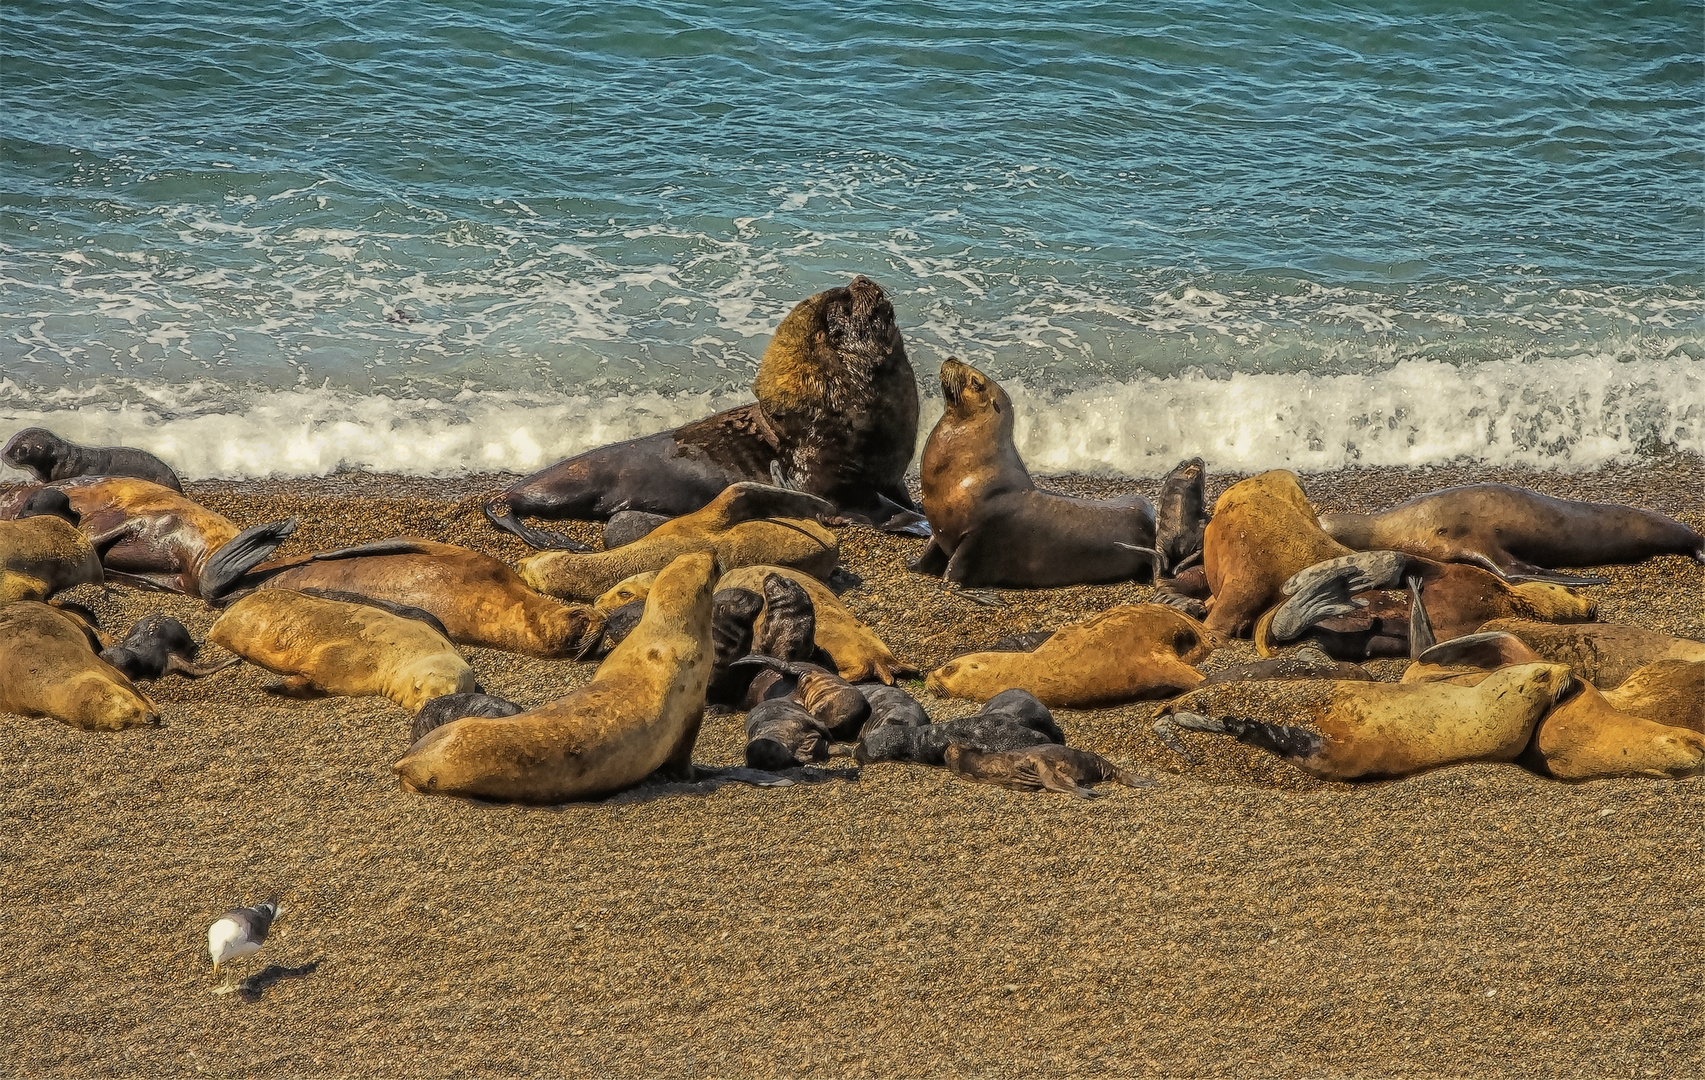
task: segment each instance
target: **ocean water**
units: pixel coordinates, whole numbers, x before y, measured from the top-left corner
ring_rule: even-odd
[[[935,366],[950,354],[980,365],[1014,393],[1020,447],[1034,470],[1156,475],[1191,454],[1222,470],[1467,461],[1579,469],[1671,448],[1705,454],[1705,4],[1454,4],[1204,3],[1164,5],[1030,3],[552,4],[483,0],[438,4],[7,1],[0,20],[0,436],[39,423],[79,441],[142,445],[194,477],[312,475],[358,467],[427,475],[539,467],[585,448],[669,426],[744,399],[772,327],[797,300],[863,272],[890,290],[925,395],[925,431],[939,411]]]

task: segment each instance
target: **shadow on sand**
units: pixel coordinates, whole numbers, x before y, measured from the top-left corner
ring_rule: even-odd
[[[281,965],[273,964],[241,981],[236,988],[237,995],[245,1002],[255,1002],[260,1000],[267,990],[280,982],[289,979],[303,978],[314,972],[324,960],[323,956],[296,967],[285,967]]]

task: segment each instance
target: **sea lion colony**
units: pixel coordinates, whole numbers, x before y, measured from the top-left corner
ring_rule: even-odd
[[[222,611],[208,640],[283,677],[287,695],[385,695],[413,714],[411,743],[394,770],[406,791],[538,804],[604,796],[654,777],[691,779],[693,745],[706,710],[746,713],[748,767],[782,771],[848,754],[861,764],[905,760],[1010,788],[1089,796],[1098,781],[1144,782],[1067,739],[1049,710],[1162,700],[1153,735],[1190,760],[1211,747],[1182,733],[1229,735],[1330,780],[1384,779],[1467,761],[1509,761],[1562,780],[1705,773],[1705,644],[1593,621],[1592,579],[1560,571],[1679,554],[1705,562],[1705,539],[1686,525],[1643,509],[1556,499],[1505,485],[1476,484],[1427,494],[1375,515],[1316,514],[1298,477],[1278,470],[1237,482],[1207,507],[1202,460],[1185,461],[1166,478],[1157,506],[1136,495],[1100,503],[1037,488],[1013,443],[1012,402],[992,378],[953,359],[939,373],[947,409],[923,449],[921,509],[900,482],[917,435],[917,390],[887,296],[864,277],[806,300],[784,319],[762,361],[754,403],[663,434],[593,451],[554,466],[486,500],[487,517],[544,551],[518,566],[431,539],[387,537],[357,547],[271,558],[293,533],[294,520],[242,528],[183,496],[169,467],[139,450],[78,447],[38,428],[18,433],[4,453],[40,481],[0,497],[0,709],[101,731],[160,721],[138,681],[210,676],[228,664],[196,664],[196,645],[176,621],[151,615],[118,639],[56,594],[81,584],[115,583],[195,595]],[[840,602],[837,527],[854,523],[928,537],[910,568],[960,590],[1152,579],[1158,603],[1114,606],[1067,627],[965,654],[926,674],[933,693],[985,702],[977,715],[936,724],[898,681],[917,674]],[[599,663],[590,685],[530,711],[481,691],[458,644]],[[521,516],[612,520],[603,553],[523,522]],[[1206,677],[1199,665],[1233,636],[1251,637],[1266,660]],[[1378,682],[1358,664],[1374,657],[1409,657],[1401,682]],[[1291,724],[1264,723],[1247,716],[1250,700],[1283,702]]]

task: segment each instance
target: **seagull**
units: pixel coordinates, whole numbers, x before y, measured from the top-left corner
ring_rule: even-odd
[[[276,897],[261,903],[228,911],[210,925],[208,932],[208,945],[213,964],[214,975],[218,974],[221,963],[258,952],[266,939],[274,920],[283,910],[283,906]]]

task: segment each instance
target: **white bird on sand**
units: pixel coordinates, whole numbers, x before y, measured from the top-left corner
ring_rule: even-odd
[[[222,963],[258,952],[267,938],[273,922],[284,909],[276,897],[260,904],[228,911],[210,925],[208,932],[208,946],[216,976]]]

